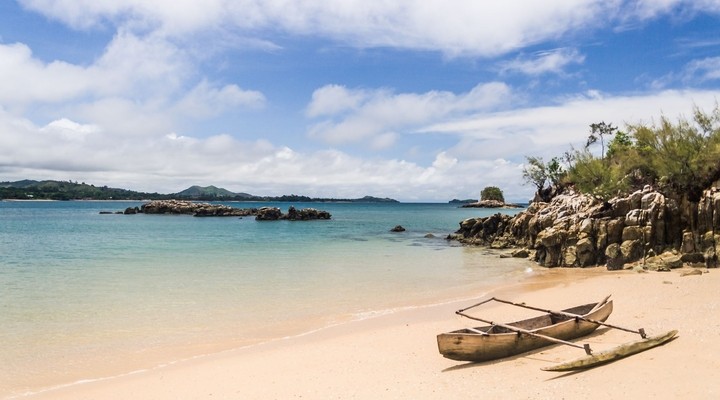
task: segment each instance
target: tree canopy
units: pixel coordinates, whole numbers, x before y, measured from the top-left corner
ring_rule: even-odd
[[[560,186],[571,185],[581,192],[597,196],[604,199],[627,193],[649,184],[669,194],[684,197],[691,201],[699,201],[703,191],[720,178],[720,108],[717,104],[712,112],[708,113],[696,107],[691,120],[681,116],[675,123],[663,115],[657,123],[626,125],[626,132],[604,122],[590,125],[590,134],[585,147],[579,150],[571,149],[562,159],[556,158],[546,165],[540,157],[527,157],[528,163],[523,171],[523,178],[541,190],[548,181]],[[598,156],[590,150],[590,146],[600,140],[601,151]],[[605,139],[611,137],[606,150]]]
[[[492,200],[499,201],[504,203],[504,196],[502,190],[495,186],[488,186],[483,189],[481,193],[481,200]]]

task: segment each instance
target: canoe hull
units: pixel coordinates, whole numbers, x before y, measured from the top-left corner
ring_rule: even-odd
[[[553,344],[548,340],[533,336],[508,331],[504,332],[498,327],[486,326],[472,329],[464,329],[438,335],[437,340],[439,352],[447,358],[459,361],[482,362],[512,356]],[[538,317],[509,324],[539,334],[567,341],[590,334],[598,328],[598,324],[576,319],[567,319],[548,314]],[[568,313],[580,315],[587,318],[603,322],[609,317],[613,308],[612,301],[608,301],[598,307],[596,302],[564,310]],[[487,334],[473,332],[473,330],[487,332]]]

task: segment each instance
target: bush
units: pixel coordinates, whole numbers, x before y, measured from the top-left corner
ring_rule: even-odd
[[[499,201],[504,203],[504,196],[502,190],[497,187],[493,186],[488,186],[483,189],[481,193],[481,200],[492,200]]]

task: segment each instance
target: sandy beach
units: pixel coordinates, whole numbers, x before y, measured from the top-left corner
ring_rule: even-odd
[[[330,328],[302,336],[198,358],[124,376],[74,385],[25,397],[29,399],[328,399],[407,399],[490,398],[543,399],[607,398],[702,399],[720,398],[720,295],[720,271],[703,269],[703,275],[681,276],[688,268],[666,272],[639,273],[631,271],[608,272],[604,268],[546,270],[524,282],[495,290],[492,295],[543,307],[557,309],[599,300],[611,293],[615,309],[607,322],[633,328],[643,328],[651,335],[678,328],[679,338],[665,345],[601,367],[577,373],[559,373],[540,371],[541,367],[582,356],[582,350],[565,346],[554,346],[506,359],[477,364],[457,362],[443,358],[438,352],[435,337],[438,333],[475,325],[454,315],[454,311],[484,297],[465,301],[412,309]],[[599,351],[640,337],[629,333],[600,327],[593,335],[580,340]],[[532,311],[496,304],[490,304],[474,312],[500,322],[536,315]]]

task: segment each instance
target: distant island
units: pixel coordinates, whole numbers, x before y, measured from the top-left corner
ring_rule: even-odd
[[[83,182],[45,180],[41,181],[31,180],[23,180],[12,182],[0,182],[0,199],[7,200],[163,200],[173,199],[203,201],[238,201],[287,202],[346,202],[369,203],[399,203],[394,199],[369,196],[353,199],[319,198],[293,194],[280,196],[258,196],[245,193],[237,193],[213,186],[192,186],[180,192],[167,194],[141,192],[104,186],[97,186]]]
[[[465,200],[458,199],[454,199],[450,201],[449,200],[449,204],[465,204],[474,203],[478,202],[478,199],[463,199]]]

